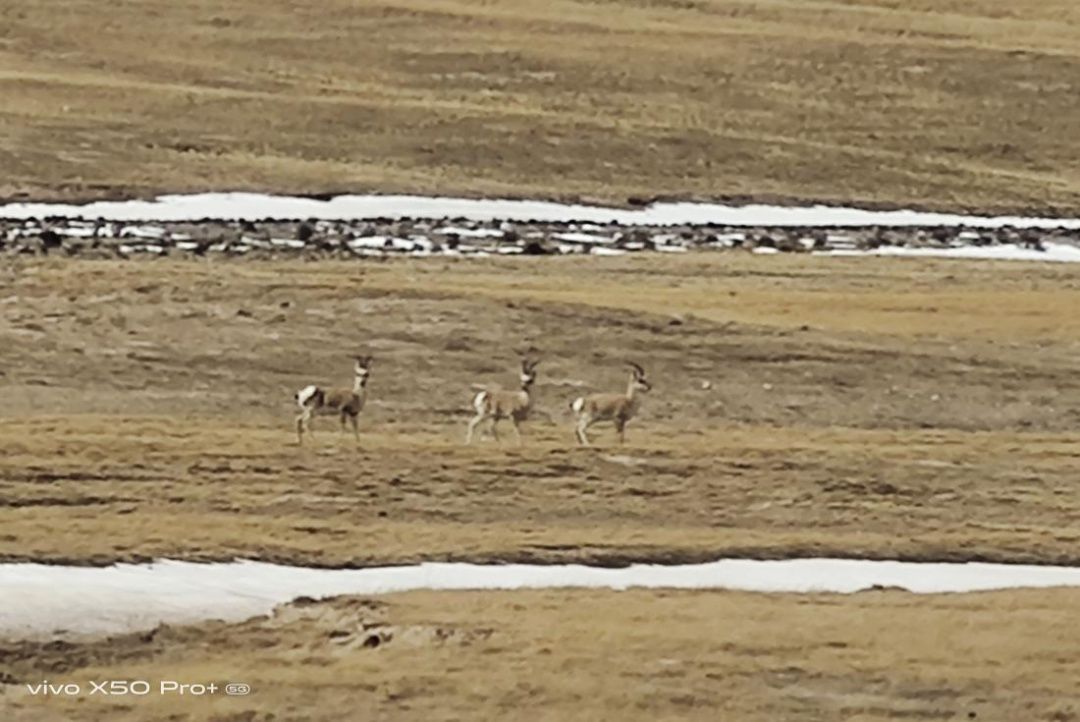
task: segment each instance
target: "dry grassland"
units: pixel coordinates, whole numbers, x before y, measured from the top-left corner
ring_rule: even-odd
[[[1060,590],[920,597],[892,591],[843,596],[668,592],[556,592],[418,593],[371,599],[344,598],[325,604],[298,603],[240,625],[207,624],[77,644],[0,642],[0,660],[14,684],[0,691],[0,714],[9,722],[52,720],[128,722],[276,722],[362,720],[686,720],[895,722],[909,720],[1070,722],[1080,716],[1074,653],[1080,638],[1074,619],[1078,591]],[[72,699],[31,697],[24,688],[43,679],[73,681],[121,679],[248,683],[250,696],[104,698],[100,695]]]
[[[328,566],[432,559],[622,562],[813,555],[1079,563],[1080,376],[1079,276],[1070,265],[762,256],[732,253],[619,257],[290,263],[243,262],[15,260],[0,273],[0,559],[94,563],[155,558],[222,559],[237,556]],[[97,640],[0,641],[0,718],[12,721],[265,722],[360,719],[810,720],[1077,720],[1075,590],[918,597],[895,591],[842,595],[552,591],[509,593],[425,593],[298,603],[241,624],[204,623]],[[473,381],[514,383],[517,355],[524,350],[541,356],[537,414],[522,445],[461,445]],[[354,351],[376,355],[360,446],[324,419],[311,446],[295,446],[291,393],[306,382],[346,383]],[[621,448],[604,429],[594,450],[573,447],[565,404],[582,391],[620,387],[626,357],[646,365],[655,387]],[[136,679],[252,684],[248,697],[40,698],[25,690],[42,682]]]
[[[0,197],[81,198],[209,189],[251,189],[301,193],[344,190],[583,197],[623,203],[630,196],[666,195],[903,204],[943,208],[1077,212],[1080,198],[1080,137],[1074,132],[1080,106],[1080,6],[1068,0],[795,1],[791,0],[385,0],[380,2],[241,0],[224,4],[196,1],[7,0],[0,11]]]
[[[1076,271],[1064,266],[876,259],[768,258],[728,253],[617,258],[282,264],[264,263],[28,261],[8,268],[0,287],[0,531],[0,558],[100,562],[161,556],[200,559],[240,556],[328,565],[432,559],[630,560],[829,554],[904,558],[1076,561],[1080,407]],[[542,357],[535,415],[520,449],[510,441],[462,446],[474,382],[514,385],[521,351]],[[296,447],[291,394],[306,383],[348,384],[354,351],[376,355],[359,448],[328,419],[317,420],[314,444]],[[624,388],[627,357],[646,365],[655,386],[621,449],[601,426],[595,450],[574,447],[567,403],[585,391]]]

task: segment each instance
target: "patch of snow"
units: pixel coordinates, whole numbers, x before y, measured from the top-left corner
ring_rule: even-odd
[[[273,246],[294,249],[301,249],[306,246],[306,242],[295,239],[272,238],[270,242]]]
[[[158,239],[162,238],[166,236],[166,229],[154,226],[128,226],[120,230],[120,237],[129,238]]]
[[[607,245],[614,242],[613,237],[586,233],[576,232],[566,232],[553,234],[552,238],[556,240],[568,243],[583,244],[602,244]]]
[[[245,245],[258,249],[268,249],[272,247],[272,245],[270,241],[260,239],[247,236],[242,236],[239,241]]]
[[[502,230],[490,229],[487,228],[473,229],[457,227],[434,228],[433,233],[448,235],[453,234],[463,238],[502,238],[505,234]]]
[[[164,254],[166,250],[163,246],[155,244],[132,245],[128,244],[121,244],[118,248],[122,254],[141,253],[150,253],[159,255]]]
[[[90,228],[77,226],[69,226],[59,229],[54,229],[58,234],[66,237],[77,238],[92,238],[97,235],[94,228]]]
[[[421,237],[404,238],[383,236],[367,236],[348,241],[348,245],[355,250],[370,249],[382,251],[400,251],[404,252],[423,251],[430,252],[433,248],[433,243],[428,239]]]
[[[573,565],[478,565],[463,563],[426,563],[421,565],[359,569],[315,569],[246,561],[210,564],[169,561],[140,565],[123,564],[107,567],[76,567],[18,563],[0,564],[0,634],[30,636],[55,632],[112,633],[211,619],[235,621],[270,612],[274,606],[302,596],[317,598],[348,594],[372,595],[415,590],[474,590],[568,588],[606,588],[616,590],[635,588],[726,589],[774,593],[851,593],[876,586],[899,587],[914,593],[954,593],[1016,588],[1080,586],[1080,568],[978,563],[921,563],[827,559],[765,561],[732,559],[700,564],[671,566],[635,565],[620,569]]]
[[[845,256],[893,256],[999,260],[1041,261],[1052,262],[1080,262],[1080,247],[1059,243],[1044,243],[1045,251],[1010,244],[991,246],[967,246],[943,248],[919,248],[888,246],[883,246],[876,249],[863,251],[853,250],[836,250],[819,252],[814,255]]]
[[[412,244],[405,239],[383,236],[367,236],[350,240],[346,243],[350,248],[357,249],[400,250],[411,250]]]
[[[305,218],[324,220],[391,218],[463,218],[473,221],[503,220],[658,225],[697,224],[752,226],[914,226],[959,225],[988,228],[1005,226],[1051,228],[1080,228],[1080,219],[1006,216],[973,216],[905,210],[877,211],[854,208],[821,206],[785,207],[758,204],[739,206],[711,203],[658,203],[635,210],[529,200],[473,199],[395,195],[344,195],[327,200],[248,193],[208,193],[162,196],[152,201],[104,201],[82,205],[39,203],[12,203],[0,206],[0,218],[23,219],[34,217],[64,216],[129,221],[186,221],[210,218],[249,220]]]

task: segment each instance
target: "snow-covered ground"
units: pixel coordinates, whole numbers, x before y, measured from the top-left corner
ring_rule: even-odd
[[[102,567],[74,567],[16,563],[0,564],[0,635],[37,636],[63,630],[74,633],[113,633],[153,627],[160,623],[189,623],[209,619],[235,621],[270,612],[274,606],[302,596],[317,598],[346,594],[379,594],[412,590],[476,590],[546,588],[633,588],[726,589],[765,592],[824,592],[851,593],[878,585],[900,587],[915,593],[966,592],[1028,587],[1080,586],[1080,568],[972,563],[916,563],[835,559],[805,559],[776,561],[730,560],[679,566],[636,565],[618,569],[568,565],[477,565],[462,563],[432,563],[410,566],[341,570],[311,569],[248,561],[211,564],[163,561],[151,564]]]
[[[1080,262],[1080,247],[1065,244],[1045,243],[1045,250],[1021,247],[1011,244],[996,246],[964,246],[952,248],[917,248],[894,246],[883,247],[867,251],[852,250],[819,252],[819,255],[848,256],[883,256],[936,257],[966,259],[1010,260],[1062,262]]]
[[[620,209],[541,201],[494,199],[471,199],[393,195],[343,195],[328,200],[249,193],[208,193],[163,196],[151,201],[96,202],[84,205],[41,203],[13,203],[0,206],[0,218],[20,219],[59,216],[126,221],[190,221],[208,218],[241,220],[288,219],[348,220],[382,218],[460,218],[478,221],[492,220],[611,223],[642,225],[706,224],[755,226],[916,226],[962,225],[984,228],[1008,226],[1035,228],[1080,228],[1080,219],[970,216],[905,210],[879,211],[829,206],[791,207],[763,205],[734,206],[714,203],[657,203],[638,209]]]

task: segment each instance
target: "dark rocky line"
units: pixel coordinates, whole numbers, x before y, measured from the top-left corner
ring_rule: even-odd
[[[867,251],[883,247],[924,248],[991,247],[1005,244],[1042,251],[1048,242],[1080,246],[1080,229],[1021,229],[1010,227],[979,229],[956,226],[906,227],[745,227],[722,225],[677,225],[664,227],[562,222],[477,222],[464,219],[380,219],[357,221],[271,220],[257,222],[208,219],[185,222],[124,222],[62,218],[0,220],[0,255],[50,255],[91,258],[194,257],[297,258],[301,259],[411,256],[558,255],[586,254],[613,255],[642,251],[675,252],[735,249],[763,252],[803,253],[829,251]]]

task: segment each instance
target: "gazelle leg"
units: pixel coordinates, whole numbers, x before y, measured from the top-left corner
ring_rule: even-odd
[[[490,431],[494,441],[499,442],[499,436],[497,430],[498,418],[493,417],[492,422],[490,427]]]
[[[617,433],[618,441],[622,445],[625,441],[625,429],[626,421],[617,419],[615,422],[615,428]]]
[[[575,430],[579,444],[583,446],[589,446],[590,444],[586,431],[589,425],[589,420],[585,417],[581,417],[576,425]]]
[[[358,415],[350,415],[349,419],[354,435],[355,440],[359,445],[358,420]]]
[[[471,444],[476,426],[482,421],[484,420],[484,413],[478,413],[474,418],[470,420],[467,431],[466,444]]]
[[[520,422],[516,419],[512,419],[512,424],[516,439],[516,443],[520,446],[522,443],[522,437],[520,429]]]
[[[305,430],[311,435],[311,429],[309,424],[311,412],[307,407],[296,417],[296,427],[298,439],[298,445],[302,445],[303,435]]]

